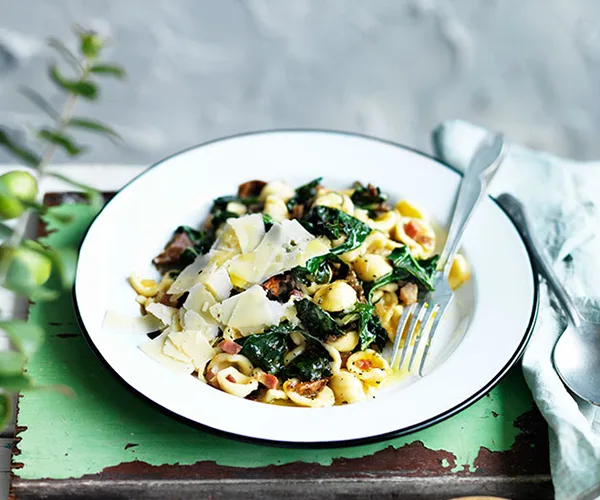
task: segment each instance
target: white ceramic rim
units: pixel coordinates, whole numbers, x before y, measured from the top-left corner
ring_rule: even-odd
[[[408,156],[413,162],[439,166],[445,173],[452,172],[457,185],[461,175],[454,169],[422,153],[389,141],[354,133],[312,129],[308,130],[275,130],[236,135],[208,142],[177,153],[155,164],[122,188],[93,221],[82,241],[73,295],[76,314],[84,336],[103,364],[129,388],[148,399],[163,411],[194,425],[239,438],[302,446],[341,446],[354,445],[386,439],[418,430],[445,419],[471,404],[492,389],[518,360],[533,330],[539,305],[538,281],[529,253],[518,232],[508,217],[490,196],[481,204],[494,213],[499,224],[510,227],[513,234],[512,243],[518,250],[521,267],[525,266],[528,272],[522,277],[530,292],[527,321],[522,321],[522,328],[506,359],[494,360],[492,373],[480,380],[466,379],[464,371],[456,376],[452,371],[461,368],[451,359],[427,378],[435,376],[439,388],[445,387],[433,398],[419,401],[418,383],[402,391],[404,402],[412,400],[428,406],[427,411],[421,411],[421,416],[408,424],[390,417],[399,414],[395,396],[356,405],[318,409],[289,408],[256,403],[231,396],[203,385],[204,390],[210,390],[208,405],[220,411],[203,412],[191,409],[169,394],[169,390],[159,390],[143,382],[144,378],[136,376],[115,361],[99,335],[103,335],[87,321],[90,303],[95,297],[85,297],[85,262],[88,255],[99,255],[88,251],[95,229],[106,215],[110,206],[128,193],[133,193],[139,180],[187,154],[193,154],[215,145],[223,146],[229,141],[237,141],[240,146],[244,141],[281,139],[294,141],[296,137],[303,140],[328,141],[343,140],[370,144],[366,149],[389,148]],[[374,428],[361,430],[361,425],[345,426],[338,423],[342,421],[361,422],[370,415],[390,415]],[[285,422],[290,431],[278,431],[268,422]],[[241,413],[245,416],[243,422],[239,423]],[[475,315],[474,323],[482,320]],[[299,426],[306,430],[298,432]],[[223,194],[215,191],[214,196]]]

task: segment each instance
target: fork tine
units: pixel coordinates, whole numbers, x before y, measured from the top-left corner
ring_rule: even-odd
[[[432,304],[430,303],[427,308],[427,310],[421,322],[418,334],[417,335],[414,347],[412,351],[411,356],[409,362],[408,370],[411,371],[419,349],[421,344],[424,337],[427,332],[427,326],[431,319],[434,312],[440,306],[437,304]]]
[[[415,310],[416,304],[412,305],[404,308],[401,316],[399,320],[398,326],[396,330],[396,334],[392,350],[392,357],[390,363],[390,367],[394,369],[398,357],[399,349],[400,342],[404,332],[406,325],[411,314]]]
[[[431,327],[427,336],[427,340],[419,368],[419,375],[423,378],[423,371],[424,367],[431,345],[432,345],[434,336],[443,317],[447,309],[448,309],[449,303],[442,306],[437,310],[436,315]]]
[[[409,328],[408,329],[398,366],[398,370],[402,369],[413,335],[415,335],[417,330],[416,326],[426,308],[427,303],[423,302],[418,304],[414,313],[413,313]]]

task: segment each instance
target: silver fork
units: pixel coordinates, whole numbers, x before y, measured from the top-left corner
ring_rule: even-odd
[[[435,334],[443,317],[454,297],[448,281],[449,274],[467,224],[479,203],[487,191],[490,182],[504,158],[506,152],[502,135],[496,134],[480,144],[464,174],[460,185],[447,239],[439,261],[443,268],[437,271],[434,281],[434,291],[429,292],[421,301],[405,308],[400,318],[392,350],[390,365],[393,370],[400,356],[397,370],[402,369],[406,360],[409,347],[413,344],[408,367],[409,372],[413,366],[423,339],[427,339],[419,367],[419,374],[422,378],[425,364]],[[400,341],[404,337],[404,345],[400,353]],[[431,326],[426,334],[427,327],[431,322]]]

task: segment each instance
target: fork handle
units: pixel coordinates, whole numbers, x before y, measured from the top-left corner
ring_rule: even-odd
[[[456,202],[446,242],[440,258],[445,278],[449,275],[452,263],[459,249],[465,228],[475,209],[485,194],[492,179],[503,159],[506,152],[502,135],[496,133],[488,140],[484,140],[479,146],[465,172],[460,185]]]
[[[508,215],[519,231],[530,253],[532,254],[535,268],[546,280],[548,285],[559,301],[566,313],[573,326],[578,327],[581,322],[580,316],[575,305],[569,296],[566,290],[560,282],[547,259],[544,255],[531,230],[525,210],[522,204],[514,197],[507,193],[503,193],[495,199]]]

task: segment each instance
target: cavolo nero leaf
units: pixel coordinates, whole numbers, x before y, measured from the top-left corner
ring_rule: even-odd
[[[430,291],[434,291],[433,277],[435,273],[439,256],[435,256],[420,263],[413,257],[408,248],[405,246],[394,250],[388,257],[394,268],[394,272],[401,280],[411,276],[416,279],[417,284]]]
[[[336,255],[331,253],[326,254],[309,259],[303,267],[299,266],[293,269],[293,271],[297,278],[309,285],[313,282],[320,284],[325,284],[330,282],[333,277],[333,271],[332,264],[336,263],[348,269],[348,265],[344,262]]]
[[[323,177],[320,177],[298,187],[295,191],[295,195],[287,202],[287,207],[290,212],[295,205],[296,205],[305,203],[316,196],[316,188],[320,183]]]
[[[324,340],[331,336],[339,336],[344,335],[343,331],[331,316],[319,306],[306,298],[296,302],[297,317],[309,334],[318,339]]]
[[[314,381],[333,376],[331,365],[332,359],[326,349],[319,344],[312,347],[295,358],[288,364],[285,370],[285,374],[286,378],[298,378],[302,381]]]
[[[290,333],[299,329],[287,321],[279,325],[270,327],[262,333],[247,336],[236,340],[236,343],[242,346],[241,354],[245,356],[255,365],[267,372],[276,375],[282,371],[284,367],[284,358],[287,351],[287,340]]]
[[[360,350],[365,350],[374,343],[381,350],[385,345],[388,339],[387,332],[380,323],[379,319],[375,314],[374,305],[358,303],[355,307],[355,311],[358,315],[358,331]]]
[[[212,216],[212,226],[214,231],[229,218],[238,218],[239,214],[227,210],[227,205],[231,202],[236,202],[247,206],[260,203],[259,197],[251,197],[243,198],[231,195],[232,196],[225,196],[219,197],[213,200],[213,205],[210,212]]]
[[[365,187],[360,182],[355,183],[354,191],[351,198],[355,206],[368,210],[373,210],[379,205],[387,200],[387,195],[381,193],[380,188],[369,185]]]
[[[312,234],[320,236],[321,235],[333,240],[337,239],[344,235],[348,238],[344,243],[330,250],[330,253],[337,255],[347,252],[356,248],[361,244],[371,232],[371,228],[363,222],[335,208],[324,206],[317,206],[312,208],[307,218],[303,223]]]
[[[194,229],[188,226],[180,226],[174,231],[174,236],[181,233],[185,233],[193,244],[193,245],[184,250],[178,262],[179,266],[178,267],[184,268],[193,262],[198,255],[205,254],[210,248],[213,242],[213,239],[207,232]]]
[[[402,247],[394,250],[388,257],[393,267],[393,271],[385,275],[368,285],[368,295],[369,303],[372,303],[372,296],[374,291],[388,284],[397,282],[401,280],[410,279],[416,282],[418,286],[426,290],[430,291],[434,290],[433,280],[436,272],[439,259],[439,255],[419,261],[414,258],[407,247]]]

